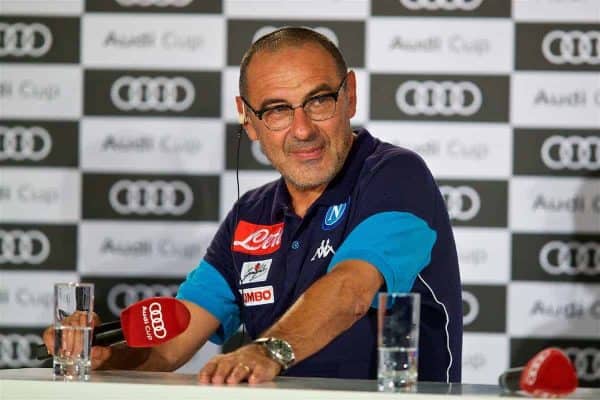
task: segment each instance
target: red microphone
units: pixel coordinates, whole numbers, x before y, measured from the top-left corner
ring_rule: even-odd
[[[121,312],[119,320],[100,324],[94,328],[92,346],[109,346],[124,341],[131,347],[152,347],[168,341],[183,332],[190,323],[190,313],[186,306],[179,300],[169,297],[151,297],[130,305]],[[51,357],[45,345],[40,345],[35,350],[36,358],[39,360]]]
[[[570,360],[560,349],[554,348],[547,348],[538,353],[523,367],[510,369],[504,372],[499,378],[499,385],[508,391],[513,392],[520,390],[537,397],[554,397],[567,395],[575,391],[578,385],[578,381],[576,371]]]

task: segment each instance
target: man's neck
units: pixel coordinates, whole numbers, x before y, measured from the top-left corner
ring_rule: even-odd
[[[310,207],[321,195],[325,191],[327,184],[322,185],[314,188],[306,189],[300,189],[290,184],[286,184],[288,191],[290,195],[292,206],[296,214],[301,218],[303,218]]]

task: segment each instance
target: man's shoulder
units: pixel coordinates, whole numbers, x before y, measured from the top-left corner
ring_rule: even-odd
[[[362,171],[363,174],[370,174],[384,172],[391,172],[399,174],[412,174],[416,173],[430,175],[429,170],[424,160],[415,152],[409,149],[381,141],[378,141],[373,153],[366,158],[364,167]]]

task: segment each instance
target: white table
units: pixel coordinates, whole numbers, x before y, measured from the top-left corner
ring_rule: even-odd
[[[383,399],[423,400],[432,399],[489,400],[494,397],[506,396],[497,385],[486,385],[419,383],[415,393],[377,393],[375,380],[353,380],[279,377],[273,382],[256,385],[241,384],[226,386],[204,385],[197,383],[195,375],[186,374],[128,371],[94,371],[88,382],[55,381],[52,376],[52,370],[47,368],[26,368],[24,369],[0,370],[0,400],[62,399],[95,400],[121,399],[126,400],[191,400],[212,399],[235,400],[271,400],[344,399],[353,400],[378,398]],[[569,399],[600,399],[600,389],[590,389],[580,388]]]

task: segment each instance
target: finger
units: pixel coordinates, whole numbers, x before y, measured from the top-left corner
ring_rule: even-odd
[[[213,360],[214,361],[209,361],[200,371],[198,375],[198,380],[202,383],[207,384],[211,383],[212,376],[213,376],[216,370],[217,366],[217,362]]]
[[[53,327],[48,327],[48,328],[44,330],[43,335],[42,334],[43,341],[50,355],[54,354],[54,348],[55,332]]]
[[[87,327],[87,315],[84,313],[79,313],[75,325],[73,348],[72,354],[79,356],[82,355],[83,347],[84,335],[83,337],[84,332],[82,328]]]
[[[232,362],[226,359],[221,359],[217,366],[212,378],[211,382],[215,384],[224,384],[226,377],[228,377],[235,366]]]
[[[256,384],[264,382],[271,381],[279,374],[281,367],[275,363],[270,363],[268,364],[257,364],[248,378],[248,382],[251,384]]]
[[[251,368],[247,365],[243,363],[238,363],[233,369],[227,378],[226,382],[229,384],[235,384],[240,382],[247,378],[252,372]]]
[[[101,368],[104,363],[110,358],[112,354],[112,349],[109,347],[95,346],[91,348],[90,358],[91,360],[91,369],[97,369]]]

